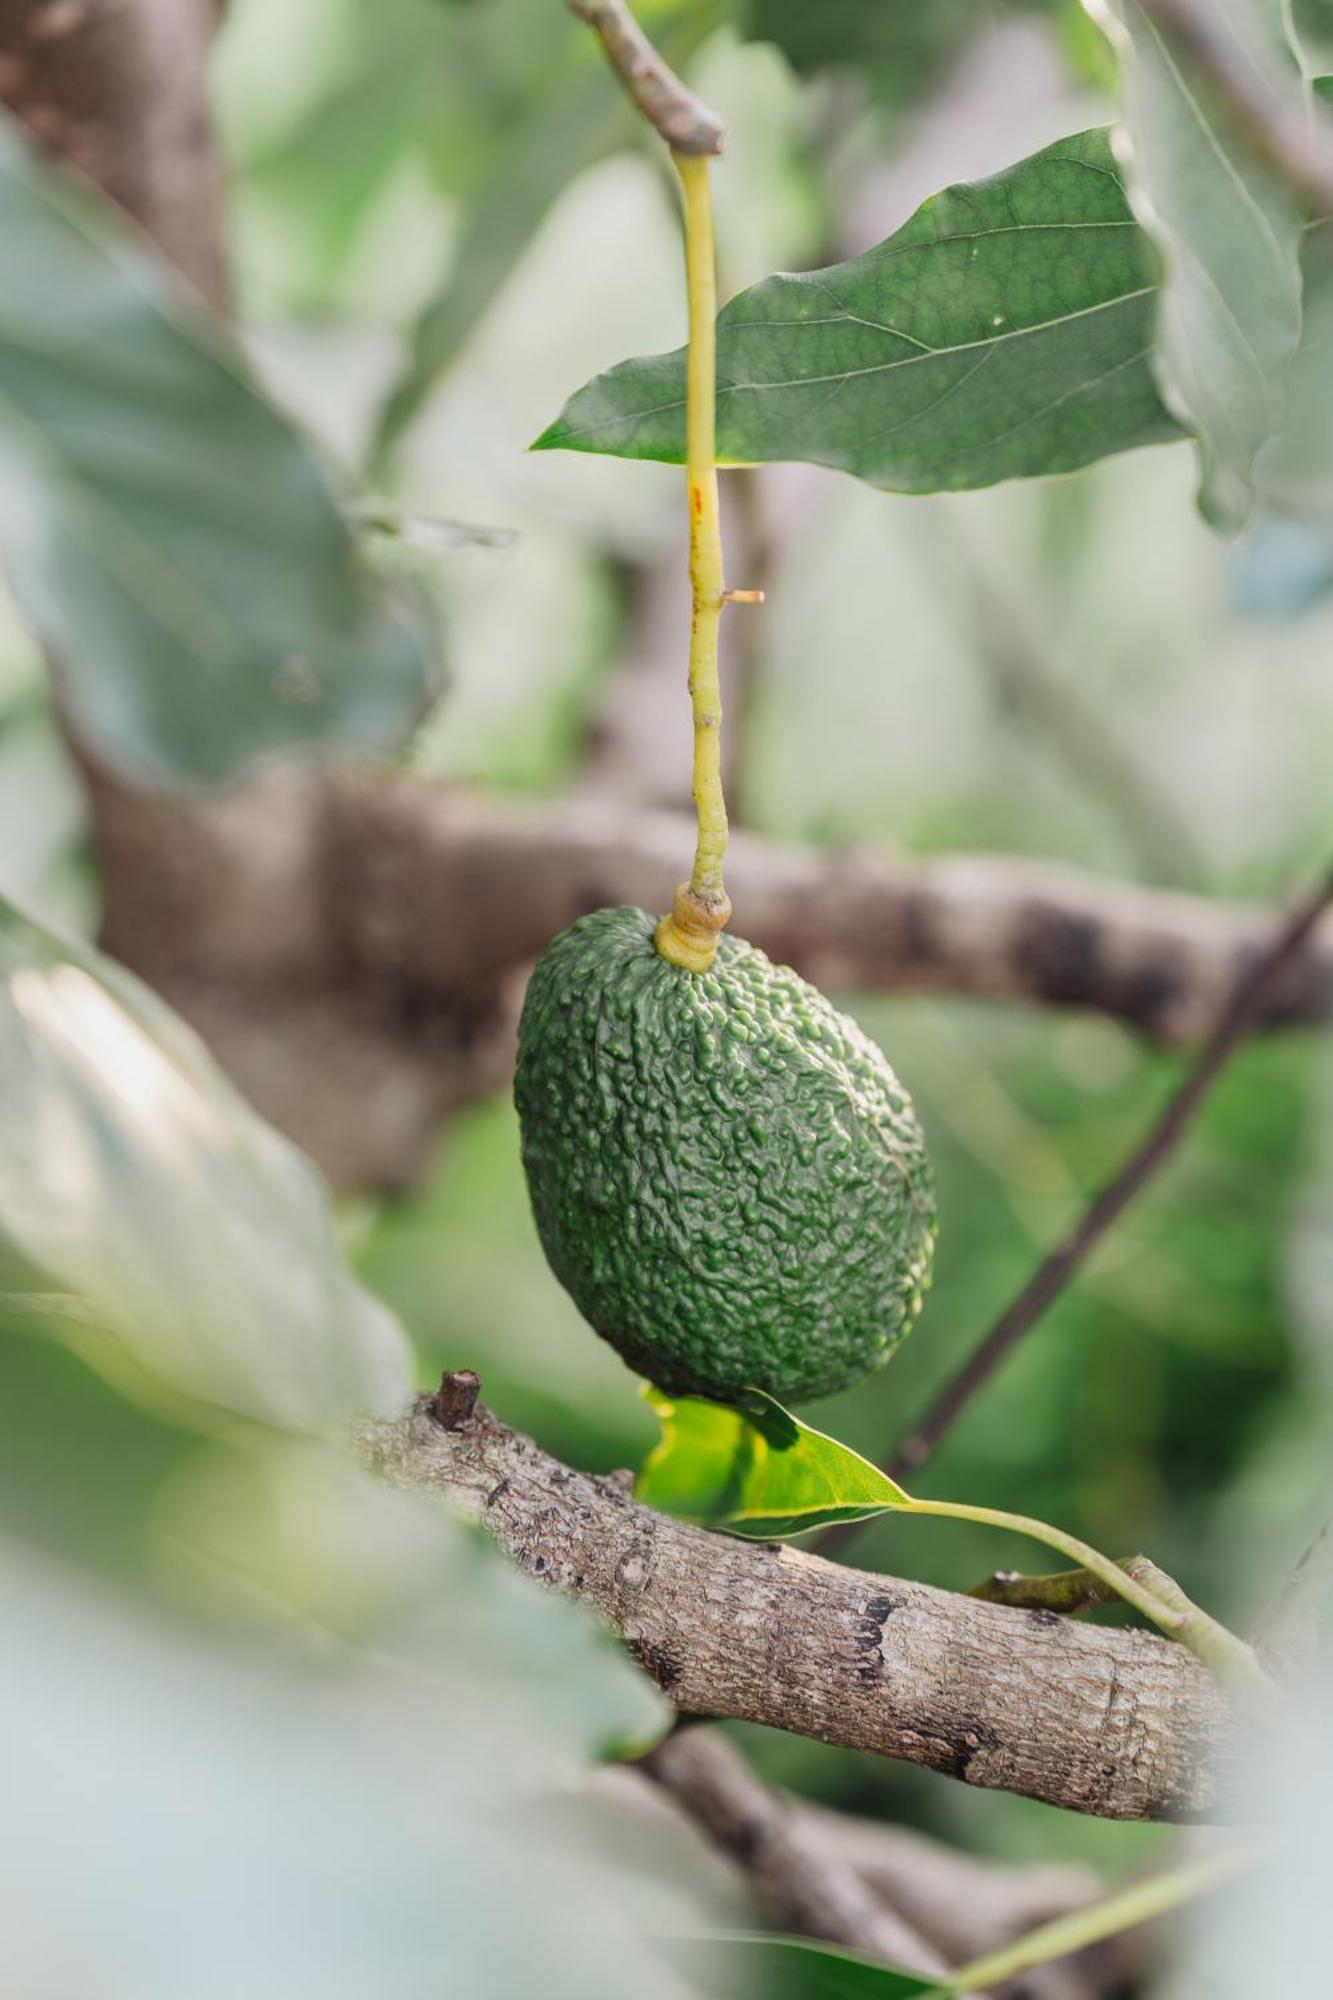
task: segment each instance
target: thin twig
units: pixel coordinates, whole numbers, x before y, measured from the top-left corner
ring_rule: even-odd
[[[1194,1064],[1141,1142],[1046,1259],[894,1453],[886,1469],[896,1479],[919,1468],[1004,1359],[1069,1284],[1095,1246],[1170,1157],[1220,1073],[1261,1014],[1268,997],[1302,949],[1333,898],[1333,872],[1284,919],[1268,947],[1239,982]]]
[[[723,150],[724,128],[720,120],[691,92],[652,47],[623,0],[568,0],[571,10],[597,33],[609,60],[637,109],[675,152],[686,155],[717,155]]]
[[[1249,149],[1309,202],[1317,216],[1333,216],[1333,125],[1317,106],[1302,102],[1295,75],[1289,81],[1275,65],[1260,65],[1229,30],[1215,0],[1135,0],[1140,12],[1193,63],[1225,105]]]

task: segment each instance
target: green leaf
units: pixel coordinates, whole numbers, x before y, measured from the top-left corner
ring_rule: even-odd
[[[405,618],[372,591],[330,487],[304,443],[252,387],[240,358],[211,320],[105,215],[75,198],[36,160],[11,123],[0,121],[0,250],[7,276],[0,308],[0,542],[10,583],[32,630],[60,661],[65,689],[82,731],[100,753],[146,780],[223,779],[257,756],[335,741],[375,752],[395,748],[419,720],[431,681],[422,640]]]
[[[1254,509],[1254,456],[1281,423],[1288,371],[1302,330],[1300,251],[1304,218],[1299,196],[1260,160],[1204,81],[1136,0],[1108,0],[1121,47],[1129,196],[1136,212],[1161,249],[1164,268],[1153,369],[1165,404],[1200,443],[1200,507],[1212,525],[1234,532]],[[1285,0],[1212,0],[1209,29],[1230,45],[1235,61],[1269,78],[1294,121],[1306,117],[1304,86],[1288,39]]]
[[[807,1939],[752,1933],[723,1933],[673,1948],[672,1956],[680,1960],[705,1994],[728,2000],[738,1993],[762,1993],[765,2000],[942,2000],[952,1989],[916,1975]]]
[[[1160,403],[1148,365],[1157,278],[1151,248],[1130,214],[1106,130],[1094,129],[1061,141],[990,179],[949,189],[927,201],[894,237],[857,259],[822,271],[768,278],[731,301],[718,318],[718,453],[725,462],[802,459],[847,471],[881,488],[912,493],[978,487],[1012,477],[1067,471],[1110,453],[1174,438],[1179,428]],[[621,363],[578,392],[536,445],[677,461],[683,455],[684,352]]]
[[[905,1504],[907,1496],[890,1478],[853,1450],[803,1423],[760,1390],[749,1391],[745,1411],[700,1399],[673,1399],[652,1388],[644,1392],[662,1424],[662,1437],[645,1462],[636,1485],[637,1498],[664,1511],[759,1538],[794,1535],[842,1521],[862,1520]]]
[[[358,1411],[400,1408],[410,1389],[407,1342],[394,1317],[355,1282],[337,1247],[322,1185],[309,1163],[252,1112],[221,1074],[200,1041],[138,981],[93,950],[55,936],[0,900],[0,1250],[19,1253],[69,1305],[63,1321],[100,1364],[114,1369],[120,1354],[177,1390],[267,1422],[307,1432],[333,1431]]]

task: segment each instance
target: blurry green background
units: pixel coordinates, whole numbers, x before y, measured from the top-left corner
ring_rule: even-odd
[[[552,795],[583,781],[587,752],[618,686],[649,713],[662,678],[629,659],[679,659],[680,696],[652,740],[652,802],[688,793],[680,477],[670,469],[524,451],[568,393],[602,365],[679,341],[683,317],[673,196],[660,160],[620,110],[588,39],[552,0],[234,0],[217,67],[239,324],[265,379],[362,488],[429,515],[514,530],[514,541],[442,556],[429,572],[454,684],[413,751],[419,770],[500,789]],[[743,822],[775,836],[928,852],[995,849],[1220,895],[1285,896],[1333,850],[1333,551],[1264,522],[1239,549],[1219,544],[1194,516],[1190,451],[1173,446],[1052,482],[939,500],[892,499],[808,468],[727,475],[760,525],[769,601],[747,632],[735,789]],[[1145,1548],[1216,1612],[1244,1623],[1327,1512],[1333,1263],[1333,1068],[1313,1035],[1260,1043],[1237,1059],[1182,1152],[963,1422],[920,1482],[922,1490],[1042,1515],[1117,1555]],[[850,253],[893,231],[924,195],[1109,115],[1101,43],[1077,5],[659,0],[638,11],[729,122],[728,156],[716,179],[724,285]],[[884,1452],[1151,1118],[1179,1065],[1108,1022],[971,1003],[840,995],[885,1049],[918,1101],[937,1166],[942,1221],[936,1282],[919,1329],[883,1375],[804,1416],[873,1456]],[[345,1234],[365,1278],[403,1317],[419,1345],[423,1384],[443,1366],[475,1366],[495,1410],[582,1466],[637,1464],[654,1432],[632,1376],[586,1329],[545,1267],[526,1208],[512,1108],[499,1098],[471,1109],[443,1136],[431,1181],[410,1200],[343,1204]],[[816,1797],[917,1822],[1005,1856],[1083,1853],[1116,1873],[1139,1865],[1163,1833],[1087,1822],[877,1761],[745,1731],[763,1768]],[[76,787],[62,762],[31,648],[6,613],[0,635],[0,888],[87,928],[96,906]],[[20,1493],[53,1369],[67,1379],[59,1400],[123,1498],[95,1509],[107,1559],[126,1560],[180,1454],[171,1431],[115,1400],[69,1356],[34,1342],[6,1361],[4,1478]],[[1043,1566],[1039,1552],[956,1524],[882,1522],[862,1531],[858,1560],[963,1588],[998,1566]]]

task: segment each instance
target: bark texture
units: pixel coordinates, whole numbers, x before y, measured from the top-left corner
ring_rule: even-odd
[[[362,1425],[357,1442],[367,1461],[394,1485],[437,1492],[485,1526],[524,1570],[595,1608],[683,1713],[749,1720],[911,1762],[980,1785],[1111,1819],[1191,1820],[1221,1817],[1246,1760],[1245,1720],[1205,1669],[1184,1649],[1147,1632],[1076,1625],[1049,1612],[1016,1610],[896,1578],[840,1567],[787,1545],[749,1542],[689,1526],[637,1504],[619,1481],[574,1472],[479,1408],[459,1430],[444,1430],[423,1398],[402,1419]]]

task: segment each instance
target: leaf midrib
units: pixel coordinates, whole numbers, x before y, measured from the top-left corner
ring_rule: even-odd
[[[861,368],[837,371],[820,376],[794,377],[781,381],[728,383],[718,386],[718,401],[736,392],[786,391],[827,383],[839,383],[876,375],[979,349],[991,350],[1006,342],[1045,332],[1098,313],[1119,307],[1157,291],[1156,283],[1136,288],[1084,308],[976,340],[961,342]],[[595,424],[567,428],[565,436],[570,439],[590,437],[629,422],[640,422],[652,416],[668,414],[685,407],[683,396],[656,406],[620,413]],[[773,324],[796,327],[808,322],[793,320]]]

